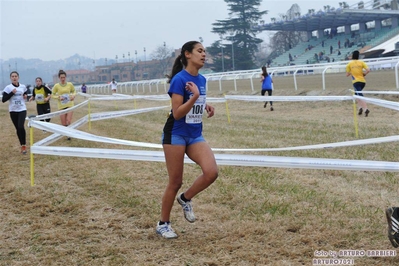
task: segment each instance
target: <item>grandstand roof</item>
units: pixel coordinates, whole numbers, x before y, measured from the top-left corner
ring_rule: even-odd
[[[256,29],[274,31],[313,31],[321,29],[334,28],[341,26],[368,22],[376,20],[382,20],[395,17],[399,18],[399,10],[377,10],[355,9],[342,9],[340,8],[335,10],[325,12],[321,11],[311,14],[307,14],[289,21],[277,21],[273,23],[253,26]]]
[[[382,55],[390,53],[393,51],[395,51],[395,45],[398,41],[399,43],[399,36],[396,36],[392,38],[370,49],[363,53],[366,57],[368,57],[373,54],[382,54]]]

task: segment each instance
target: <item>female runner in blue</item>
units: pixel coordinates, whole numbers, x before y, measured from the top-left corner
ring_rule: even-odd
[[[213,152],[205,140],[202,135],[202,118],[205,110],[210,118],[214,115],[214,108],[206,103],[206,81],[205,77],[199,74],[199,70],[204,66],[206,54],[203,45],[196,41],[191,41],[184,44],[179,55],[175,60],[169,80],[170,86],[168,93],[171,97],[172,109],[164,126],[162,140],[169,180],[162,199],[161,217],[156,227],[156,233],[167,239],[177,238],[177,235],[171,226],[170,219],[170,213],[176,196],[183,183],[183,177],[184,159],[185,153],[193,161],[201,167],[202,173],[187,190],[177,196],[177,202],[182,206],[184,215],[186,220],[192,223],[196,221],[192,206],[192,198],[212,184],[218,176],[218,169]]]

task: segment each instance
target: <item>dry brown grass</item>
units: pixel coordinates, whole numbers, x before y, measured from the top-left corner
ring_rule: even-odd
[[[387,206],[398,205],[399,174],[383,172],[320,170],[220,166],[220,177],[212,186],[193,200],[198,221],[191,225],[184,220],[180,207],[175,204],[172,213],[172,223],[180,238],[170,241],[162,239],[155,234],[154,226],[159,218],[161,197],[167,181],[167,173],[163,163],[35,155],[35,187],[30,186],[29,156],[20,156],[14,129],[9,118],[7,104],[1,104],[0,111],[2,143],[0,185],[1,202],[0,215],[0,265],[287,265],[311,265],[315,250],[336,251],[343,249],[359,250],[392,249],[387,237],[384,210]],[[264,109],[262,103],[228,101],[232,120],[228,125],[224,104],[214,104],[218,115],[204,122],[204,135],[212,147],[235,148],[283,147],[343,141],[356,139],[353,126],[352,105],[348,102],[317,102],[301,103],[275,102],[275,112]],[[94,122],[90,133],[122,139],[159,143],[167,110]],[[281,156],[398,161],[399,145],[392,143],[335,149],[264,153],[259,154]],[[292,77],[275,77],[275,95],[346,95],[351,82],[340,75],[329,75],[327,79],[327,91],[321,91],[321,76],[299,77],[299,91],[294,91]],[[399,134],[399,113],[376,106],[370,106],[372,111],[369,118],[359,117],[359,131],[361,139]],[[382,71],[369,76],[367,90],[384,90],[395,88],[393,71]],[[232,90],[232,83],[224,82],[225,91],[219,93],[216,81],[209,84],[210,96],[218,97],[224,94],[252,94],[248,81],[239,81],[239,93]],[[63,138],[51,145],[56,146],[91,147],[130,149],[136,148],[94,143],[74,139],[70,142]],[[97,102],[92,105],[93,112],[113,110],[133,109],[133,102]],[[355,258],[356,265],[398,265],[398,258],[362,258]],[[200,172],[196,165],[185,165],[184,190]],[[164,102],[137,101],[137,108],[164,105]],[[34,141],[42,140],[47,134],[34,129]],[[87,108],[75,112],[75,120],[87,114]],[[30,103],[28,114],[35,114],[35,105]],[[398,101],[398,96],[384,96],[383,98]],[[79,130],[89,131],[86,125]]]

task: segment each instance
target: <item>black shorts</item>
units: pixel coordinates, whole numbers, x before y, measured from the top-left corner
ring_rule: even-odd
[[[272,94],[272,90],[270,89],[269,91],[268,89],[264,90],[262,88],[261,93],[261,95],[264,96],[267,91],[268,93],[268,95],[271,96]]]
[[[353,86],[356,92],[355,91],[355,95],[362,96],[364,95],[361,93],[357,93],[361,91],[362,91],[366,84],[367,83],[361,82],[357,82],[353,83]]]

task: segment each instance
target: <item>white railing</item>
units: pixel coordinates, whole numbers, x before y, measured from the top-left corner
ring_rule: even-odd
[[[272,67],[268,68],[268,71],[271,76],[275,75],[292,76],[294,80],[295,91],[297,88],[297,75],[321,75],[321,82],[324,91],[325,89],[325,75],[329,73],[341,73],[346,71],[345,68],[349,61],[342,61],[338,62],[319,64],[298,65],[278,67]],[[167,79],[158,79],[138,81],[122,82],[117,84],[118,93],[135,94],[148,92],[153,93],[167,92]],[[262,70],[256,69],[253,70],[242,70],[218,73],[205,74],[207,81],[218,81],[219,89],[221,92],[223,89],[223,80],[229,80],[234,82],[234,88],[237,92],[237,80],[250,80],[251,90],[255,91],[253,79],[258,81]],[[371,70],[391,69],[395,69],[396,88],[399,89],[399,75],[398,71],[399,65],[399,56],[394,57],[390,57],[367,59],[362,60],[367,63]],[[87,86],[87,92],[93,94],[111,94],[110,84],[96,84]]]

